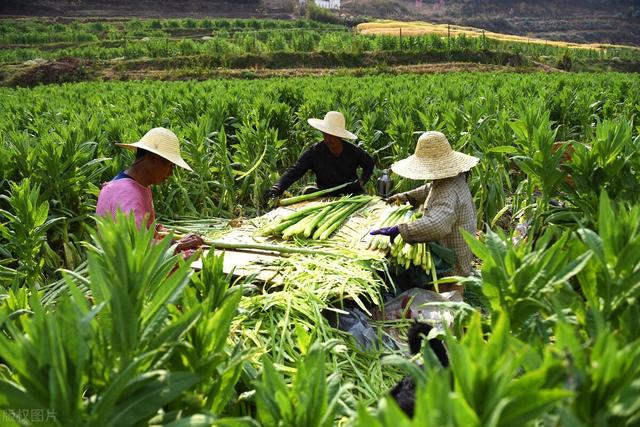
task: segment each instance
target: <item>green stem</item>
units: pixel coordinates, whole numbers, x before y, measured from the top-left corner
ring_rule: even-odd
[[[356,181],[348,182],[332,188],[326,189],[311,193],[293,197],[283,199],[279,201],[279,206],[285,206],[305,201],[309,201],[322,196],[329,193],[339,190],[355,183]]]
[[[367,203],[365,201],[364,203],[352,206],[349,206],[343,216],[339,217],[321,234],[320,239],[323,240],[327,239],[336,229],[342,225],[347,218],[360,209]]]
[[[218,249],[250,249],[282,253],[329,256],[332,257],[344,257],[344,254],[340,254],[322,251],[316,249],[295,247],[281,245],[267,244],[243,243],[236,243],[217,241],[204,238],[204,243],[209,246]]]

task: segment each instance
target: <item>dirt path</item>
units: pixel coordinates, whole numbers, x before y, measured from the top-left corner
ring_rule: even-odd
[[[429,74],[459,72],[517,72],[556,71],[550,67],[516,67],[455,62],[447,63],[390,66],[367,68],[295,68],[239,70],[235,69],[187,70],[118,70],[114,67],[102,70],[98,78],[105,80],[137,80],[148,79],[168,81],[196,79],[201,80],[220,78],[235,78],[242,79],[311,76],[359,76],[381,74]]]

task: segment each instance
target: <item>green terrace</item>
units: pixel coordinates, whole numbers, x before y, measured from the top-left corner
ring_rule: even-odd
[[[74,58],[85,62],[53,81],[70,81],[97,78],[114,78],[110,69],[146,66],[150,69],[177,68],[192,70],[191,76],[198,77],[198,68],[244,69],[263,65],[267,68],[339,68],[455,62],[503,65],[514,67],[549,67],[562,70],[602,70],[637,71],[640,61],[640,50],[632,48],[584,49],[569,49],[545,44],[502,41],[483,37],[426,35],[418,36],[361,35],[346,26],[323,24],[308,20],[147,20],[80,22],[59,23],[38,20],[0,21],[0,61],[5,84],[29,84],[19,76],[25,73],[35,74],[44,60],[63,61]]]

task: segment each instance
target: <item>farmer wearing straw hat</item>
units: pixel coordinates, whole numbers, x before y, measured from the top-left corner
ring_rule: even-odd
[[[315,144],[301,155],[297,162],[284,173],[278,182],[265,192],[265,199],[270,199],[278,197],[295,182],[301,178],[308,170],[312,170],[316,176],[317,188],[326,189],[350,182],[354,183],[329,195],[336,196],[346,194],[360,194],[364,192],[363,186],[371,177],[374,167],[374,161],[372,157],[360,148],[344,140],[347,139],[353,140],[358,137],[345,129],[345,119],[342,113],[330,110],[323,119],[310,118],[307,123],[323,133],[323,141]],[[362,175],[358,178],[357,171],[358,167],[362,168]]]
[[[134,215],[138,226],[150,227],[155,222],[155,214],[150,186],[163,183],[173,172],[174,164],[187,170],[193,171],[181,157],[179,141],[176,135],[170,130],[163,128],[154,128],[149,131],[137,142],[129,144],[116,144],[127,149],[136,151],[136,157],[134,163],[127,169],[122,171],[101,188],[96,207],[96,214],[102,216],[110,215],[115,218],[117,210]],[[176,252],[196,248],[202,245],[202,239],[195,235],[189,235],[177,241]]]
[[[411,191],[394,195],[389,201],[409,202],[416,207],[424,203],[423,217],[411,223],[406,223],[374,230],[370,233],[390,236],[392,241],[399,233],[407,243],[419,243],[436,241],[454,251],[456,255],[456,261],[450,275],[467,276],[472,273],[472,252],[464,240],[461,231],[463,229],[475,235],[477,221],[476,212],[466,178],[466,172],[476,165],[479,159],[453,150],[444,134],[432,131],[423,133],[419,138],[414,154],[392,165],[392,170],[399,175],[414,180],[432,180],[431,186],[425,185]]]

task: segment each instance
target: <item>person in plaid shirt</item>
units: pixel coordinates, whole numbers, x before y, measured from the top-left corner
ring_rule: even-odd
[[[415,154],[392,165],[392,170],[399,175],[413,180],[432,180],[431,184],[422,186],[414,190],[393,196],[387,200],[393,202],[409,203],[416,207],[423,205],[423,216],[414,222],[373,230],[371,234],[387,235],[393,240],[399,233],[407,243],[418,243],[435,241],[454,251],[456,255],[456,261],[449,275],[464,276],[472,274],[472,264],[473,256],[461,233],[462,228],[475,235],[477,220],[476,211],[466,179],[466,173],[478,163],[479,159],[453,150],[444,134],[432,131],[423,133],[418,140]],[[462,291],[460,287],[454,286],[448,289],[456,289]]]

